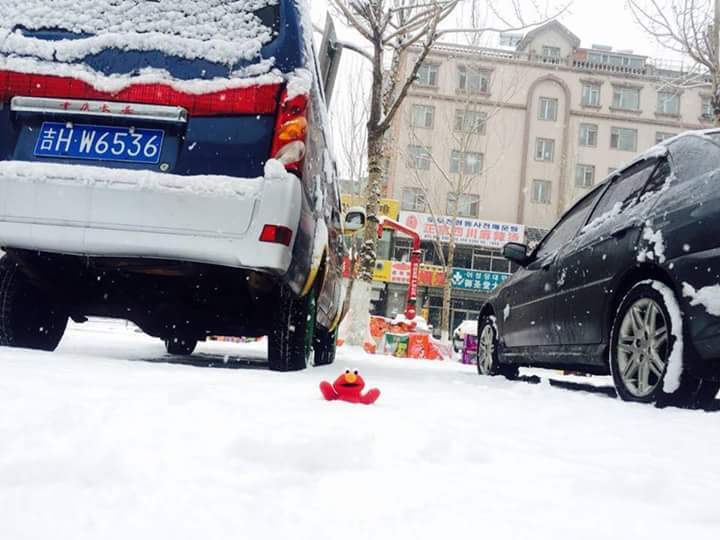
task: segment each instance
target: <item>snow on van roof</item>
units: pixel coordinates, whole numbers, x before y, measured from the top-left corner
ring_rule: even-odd
[[[0,0],[0,54],[32,56],[38,59],[72,62],[108,48],[137,51],[157,50],[171,55],[189,59],[201,59],[229,65],[258,59],[261,47],[273,39],[273,30],[264,24],[254,11],[278,4],[278,0],[24,0]],[[24,34],[23,30],[63,30],[75,34],[74,39],[46,40]]]

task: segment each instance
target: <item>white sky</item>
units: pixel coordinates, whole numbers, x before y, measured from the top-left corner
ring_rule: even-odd
[[[614,49],[633,49],[635,53],[653,57],[667,57],[668,53],[664,51],[635,24],[626,5],[626,0],[574,0],[568,10],[559,20],[581,39],[582,47],[588,47],[592,44],[612,45]],[[317,22],[323,22],[327,10],[327,0],[312,0],[313,19]],[[562,4],[563,0],[554,0],[554,4]],[[502,5],[503,1],[495,0],[496,5]],[[527,0],[528,7],[532,5],[531,1]]]

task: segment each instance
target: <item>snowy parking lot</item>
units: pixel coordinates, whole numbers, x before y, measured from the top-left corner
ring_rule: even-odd
[[[95,323],[72,327],[56,354],[0,349],[0,539],[270,539],[565,538],[715,538],[720,527],[717,499],[720,485],[720,416],[716,413],[655,408],[612,400],[607,378],[565,378],[553,372],[526,372],[524,382],[478,377],[474,367],[454,363],[371,357],[355,350],[342,350],[336,365],[287,374],[269,372],[259,365],[265,354],[262,344],[203,343],[189,366],[166,355],[162,344],[119,324]],[[317,386],[347,368],[358,368],[369,385],[383,391],[377,404],[369,406],[323,401]]]

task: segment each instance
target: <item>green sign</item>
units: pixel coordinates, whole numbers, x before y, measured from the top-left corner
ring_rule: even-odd
[[[453,268],[451,279],[451,284],[452,288],[459,289],[490,292],[507,280],[510,274],[504,273],[485,271],[457,268]]]

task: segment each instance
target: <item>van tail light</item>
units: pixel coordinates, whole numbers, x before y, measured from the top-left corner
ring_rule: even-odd
[[[271,157],[282,162],[287,170],[293,172],[299,176],[302,174],[302,169],[306,151],[306,142],[308,127],[307,117],[309,100],[307,95],[299,95],[289,98],[285,89],[281,98],[279,111],[277,117],[271,153]]]
[[[24,73],[0,70],[0,104],[16,96],[28,97],[57,98],[59,107],[71,105],[63,100],[79,100],[132,103],[152,105],[175,106],[185,108],[190,116],[208,116],[256,114],[275,114],[281,84],[255,85],[198,94],[180,91],[167,84],[133,84],[113,92],[99,90],[84,81],[68,77]]]
[[[274,243],[289,246],[292,239],[293,232],[290,228],[283,226],[266,224],[263,228],[259,240],[262,242]]]

